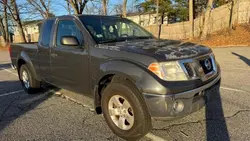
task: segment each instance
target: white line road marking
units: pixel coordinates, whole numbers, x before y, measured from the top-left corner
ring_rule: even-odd
[[[249,71],[250,69],[237,68],[235,68],[233,69],[240,70]],[[231,68],[230,70],[232,70]]]
[[[238,66],[236,67],[232,65],[221,65],[221,68],[224,70],[230,70],[234,69],[238,70],[236,69],[241,70],[248,70],[246,71],[250,70],[250,67],[248,65],[244,65],[247,67]]]
[[[0,94],[0,97],[12,95],[17,94],[21,92],[24,92],[24,90],[20,90],[16,91],[7,93]],[[56,91],[52,89],[48,91],[43,94],[55,93],[59,91]]]
[[[247,93],[247,92],[243,90],[237,89],[226,87],[219,87],[222,89],[233,91],[239,92],[243,92]]]
[[[225,68],[222,70],[233,70],[231,69],[239,70],[249,71],[250,69],[246,68],[232,68],[228,69],[230,68],[226,69],[228,68],[225,69]]]
[[[1,94],[0,93],[0,97],[12,95],[22,92],[24,92],[24,90],[19,90],[17,91],[12,92]]]
[[[0,68],[1,69],[12,74],[16,76],[18,76],[18,74],[11,71],[6,68]]]
[[[249,71],[250,69],[246,68],[232,68],[235,69],[244,70]]]
[[[149,133],[145,136],[154,141],[166,141],[166,140],[162,138],[151,133]]]

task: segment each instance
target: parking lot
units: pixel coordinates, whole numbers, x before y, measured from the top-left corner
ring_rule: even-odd
[[[29,95],[24,92],[18,80],[17,73],[10,67],[9,53],[1,51],[0,54],[0,140],[113,140],[122,140],[112,133],[104,120],[103,115],[95,115],[91,106],[92,102],[88,99],[83,97],[79,98],[78,95],[69,92],[65,90],[61,90],[48,86],[44,88],[43,93],[33,95]],[[140,140],[176,140],[180,141],[191,140],[209,140],[213,141],[218,140],[250,140],[250,108],[249,104],[250,98],[250,47],[235,47],[233,48],[217,48],[213,50],[220,65],[222,70],[222,79],[220,93],[216,99],[207,106],[203,108],[199,111],[184,118],[172,121],[153,121],[153,128],[150,133]]]

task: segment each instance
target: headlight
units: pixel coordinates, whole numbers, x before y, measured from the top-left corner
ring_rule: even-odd
[[[148,69],[154,73],[160,78],[164,80],[171,81],[181,81],[186,80],[188,79],[186,75],[183,70],[178,61],[174,61],[172,62],[155,63],[150,64],[148,68]]]

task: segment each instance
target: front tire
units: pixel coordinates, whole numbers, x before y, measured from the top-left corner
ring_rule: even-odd
[[[142,137],[147,134],[152,127],[151,118],[151,117],[148,112],[147,108],[146,103],[143,98],[142,95],[134,85],[124,80],[125,81],[115,82],[111,82],[104,90],[102,94],[102,102],[101,100],[102,109],[104,116],[105,119],[108,125],[115,134],[124,139],[129,140],[136,140]]]
[[[26,64],[25,64],[21,66],[19,72],[19,78],[24,89],[28,94],[33,94],[37,92],[38,92],[38,91],[40,88],[40,81],[36,80],[32,75],[29,70]]]

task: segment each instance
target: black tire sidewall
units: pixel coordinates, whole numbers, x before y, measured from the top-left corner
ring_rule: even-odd
[[[34,93],[36,91],[34,90],[36,89],[32,88],[33,84],[33,78],[30,73],[28,67],[26,65],[22,65],[19,72],[19,78],[25,91],[30,94]],[[26,88],[22,79],[22,75],[23,71],[27,71],[26,72],[28,76],[28,78],[30,85],[29,83],[29,88]]]
[[[104,116],[109,126],[114,133],[123,138],[131,140],[135,140],[145,135],[151,128],[151,119],[150,115],[149,115],[145,105],[146,104],[142,97],[142,96],[134,87],[118,83],[112,83],[106,87],[102,94],[103,95],[102,100],[102,110],[104,114]],[[134,124],[131,129],[127,130],[122,130],[114,124],[112,120],[109,115],[108,107],[108,103],[110,99],[110,98],[115,95],[120,95],[126,99],[130,104],[133,110],[135,119]]]

